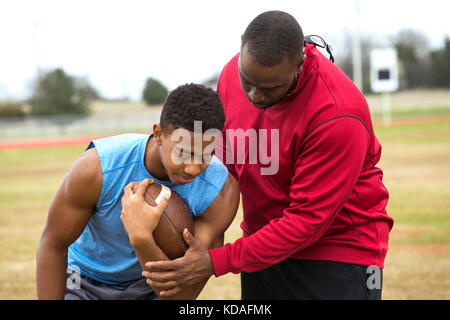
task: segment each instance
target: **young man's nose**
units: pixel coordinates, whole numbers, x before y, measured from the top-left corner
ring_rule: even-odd
[[[192,177],[198,176],[202,171],[202,169],[201,164],[188,164],[186,165],[185,166],[185,170],[184,168],[185,173],[191,176]]]

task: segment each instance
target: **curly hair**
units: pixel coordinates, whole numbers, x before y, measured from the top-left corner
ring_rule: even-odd
[[[181,128],[194,132],[194,121],[202,121],[202,133],[209,129],[215,129],[222,130],[225,122],[225,116],[222,104],[219,96],[215,91],[202,85],[192,83],[179,86],[170,92],[165,101],[160,118],[160,123],[162,130],[165,135],[170,134],[176,129]]]
[[[277,65],[286,57],[290,60],[300,56],[304,45],[304,37],[303,32],[299,24],[294,17],[287,13],[282,11],[268,11],[259,15],[250,22],[241,39],[241,52],[246,44],[248,51],[256,62],[264,66],[269,67]]]

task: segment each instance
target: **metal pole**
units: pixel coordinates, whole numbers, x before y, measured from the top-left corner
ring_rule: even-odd
[[[355,29],[353,33],[353,55],[352,53],[353,61],[353,81],[358,88],[363,92],[363,86],[362,63],[361,45],[360,36],[360,5],[359,0],[355,0],[355,10],[356,18]]]
[[[382,117],[383,125],[388,126],[390,126],[392,121],[391,118],[391,97],[389,92],[383,92],[382,95]]]

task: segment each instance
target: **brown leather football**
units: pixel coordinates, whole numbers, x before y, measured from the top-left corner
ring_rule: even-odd
[[[172,260],[183,256],[188,247],[187,243],[185,242],[182,234],[184,229],[187,228],[190,233],[194,235],[194,222],[193,217],[187,206],[177,193],[170,189],[171,194],[168,206],[162,215],[158,225],[152,234],[156,243],[165,254]],[[151,206],[156,206],[155,200],[159,200],[158,196],[161,198],[168,188],[156,183],[154,183],[149,185],[144,196],[145,201]],[[136,192],[139,184],[135,184],[133,188],[133,192]]]

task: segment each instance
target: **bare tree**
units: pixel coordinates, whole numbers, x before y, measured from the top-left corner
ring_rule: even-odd
[[[341,41],[342,48],[336,56],[336,63],[347,76],[353,80],[352,38],[352,33],[345,31],[342,35],[342,43]],[[371,49],[375,47],[376,40],[374,36],[370,35],[361,35],[361,41],[360,39],[361,47],[362,68],[363,80],[363,92],[370,92],[370,53]]]
[[[410,29],[403,29],[396,34],[390,37],[392,45],[396,48],[402,72],[400,82],[402,88],[411,88],[430,87],[431,83],[430,60],[430,44],[427,36],[421,31]]]

